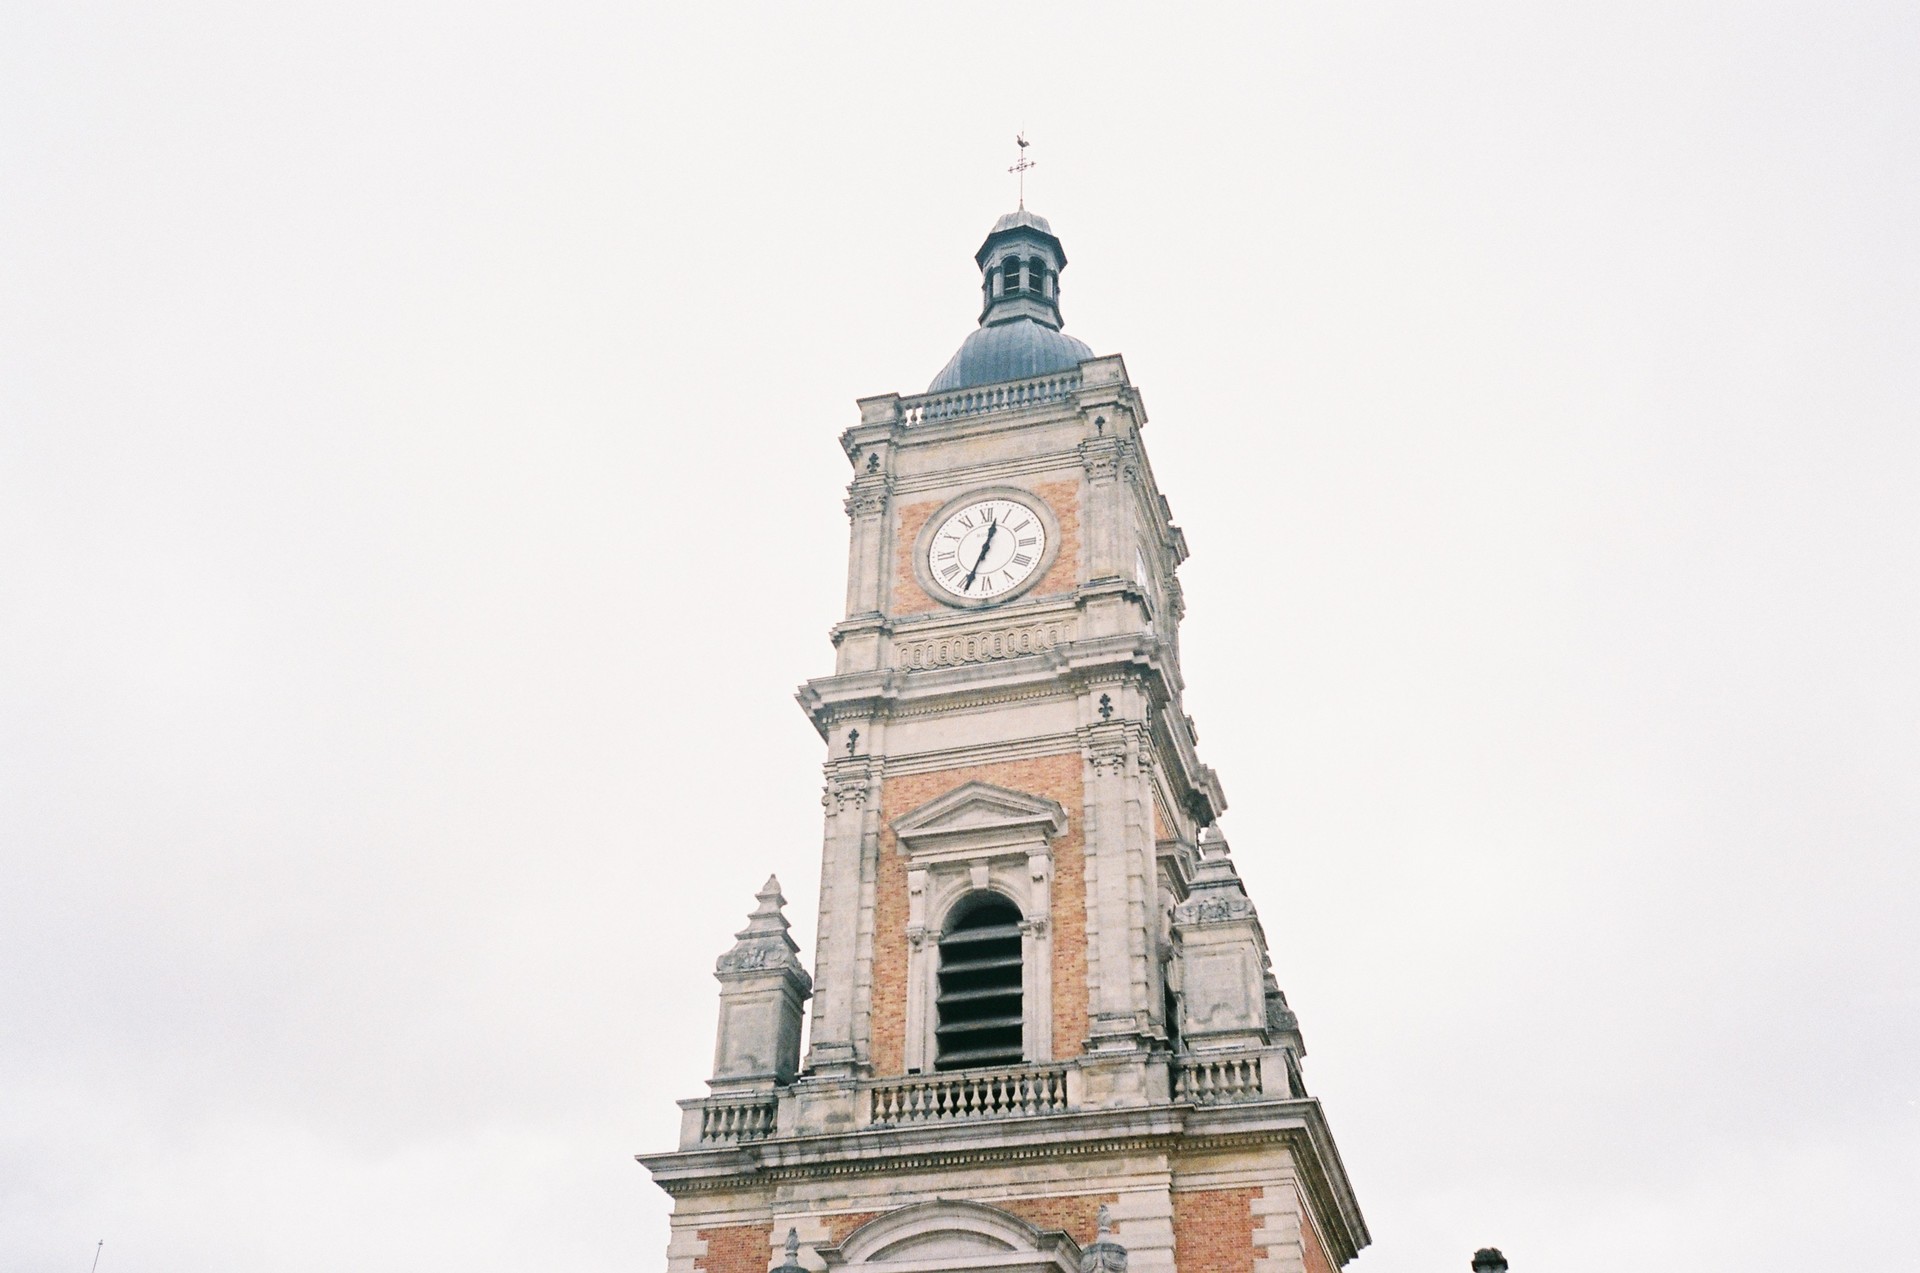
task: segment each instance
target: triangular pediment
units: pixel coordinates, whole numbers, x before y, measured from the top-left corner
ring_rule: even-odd
[[[1067,815],[1061,804],[1051,799],[976,781],[965,784],[893,820],[892,827],[903,843],[927,843],[949,839],[1005,836],[1048,840],[1066,831]]]

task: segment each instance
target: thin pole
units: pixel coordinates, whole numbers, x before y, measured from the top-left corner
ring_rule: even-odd
[[[1019,208],[1024,210],[1024,178],[1026,170],[1036,165],[1036,162],[1028,159],[1025,152],[1030,143],[1026,140],[1023,131],[1015,135],[1019,150],[1019,161],[1007,171],[1018,174]]]
[[[96,1249],[96,1253],[90,1273],[97,1273],[97,1269],[100,1257],[101,1251],[104,1245],[104,1238],[97,1243]]]

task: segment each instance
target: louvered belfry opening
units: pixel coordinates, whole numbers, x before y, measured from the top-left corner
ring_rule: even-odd
[[[936,1069],[946,1070],[981,1066],[1018,1065],[1023,1059],[1023,996],[1021,911],[1013,902],[995,893],[979,893],[961,902],[939,943]]]

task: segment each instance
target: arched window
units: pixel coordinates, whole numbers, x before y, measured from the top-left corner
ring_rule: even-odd
[[[1006,279],[1006,292],[1011,295],[1020,293],[1023,289],[1021,269],[1022,263],[1018,258],[1009,257],[1005,262],[1004,267]]]
[[[1044,295],[1050,291],[1045,284],[1047,277],[1046,262],[1039,258],[1033,258],[1028,261],[1028,274],[1030,290],[1035,294]]]
[[[972,895],[956,905],[939,944],[936,1070],[1019,1064],[1023,1059],[1023,996],[1021,911],[1012,901],[996,893],[985,892]]]

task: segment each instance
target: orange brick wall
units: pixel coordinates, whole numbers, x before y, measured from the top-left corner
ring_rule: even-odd
[[[1060,525],[1060,551],[1044,578],[1035,584],[1028,595],[1036,597],[1071,592],[1080,582],[1080,483],[1077,479],[1034,484],[1030,491],[1048,505]],[[913,556],[918,536],[927,519],[946,502],[938,499],[902,505],[898,507],[895,546],[896,558],[890,612],[896,615],[911,615],[936,611],[944,608],[922,589],[915,574]]]
[[[1183,1273],[1253,1273],[1255,1258],[1266,1258],[1266,1248],[1253,1245],[1254,1220],[1249,1202],[1260,1191],[1248,1188],[1173,1193],[1174,1264]]]
[[[766,1273],[772,1262],[770,1258],[772,1225],[768,1223],[697,1230],[695,1235],[707,1245],[706,1253],[695,1260],[695,1268],[713,1273]]]
[[[1097,1235],[1097,1215],[1100,1205],[1116,1203],[1119,1195],[1110,1193],[1102,1195],[1081,1195],[996,1201],[992,1204],[1015,1215],[1042,1230],[1063,1230],[1083,1247],[1092,1242]],[[1116,1224],[1115,1236],[1125,1242]]]
[[[894,819],[970,781],[980,781],[1057,800],[1068,813],[1068,831],[1054,841],[1051,915],[1053,1052],[1058,1060],[1078,1055],[1088,1031],[1085,924],[1083,759],[1077,752],[889,778],[882,783],[881,806],[882,829],[876,886],[872,1008],[872,1058],[876,1075],[887,1077],[903,1074],[907,959],[908,873],[890,824]]]
[[[927,519],[942,505],[943,501],[931,500],[899,506],[896,534],[896,563],[891,597],[886,604],[890,612],[897,615],[919,614],[941,609],[940,604],[926,594],[919,583],[913,565],[913,556],[918,536]]]
[[[829,1235],[829,1243],[836,1245],[841,1243],[853,1232],[869,1221],[885,1213],[879,1212],[853,1212],[830,1215],[824,1218]]]
[[[1118,1194],[1105,1194],[994,1201],[990,1204],[1017,1216],[1040,1229],[1065,1231],[1083,1246],[1092,1241],[1097,1233],[1097,1212],[1101,1205],[1117,1202]],[[832,1243],[838,1244],[863,1225],[885,1213],[881,1212],[851,1212],[823,1217]]]

